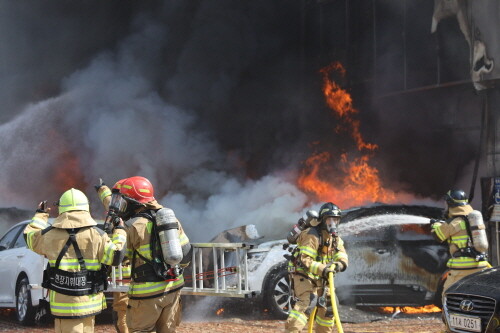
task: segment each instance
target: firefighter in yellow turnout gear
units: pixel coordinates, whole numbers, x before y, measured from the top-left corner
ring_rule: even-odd
[[[447,263],[449,270],[447,278],[443,287],[443,293],[454,283],[466,276],[482,270],[490,266],[485,257],[475,251],[472,245],[472,241],[469,234],[466,216],[474,210],[468,203],[467,195],[461,190],[449,190],[445,196],[447,206],[446,221],[431,220],[431,229],[437,239],[442,242],[447,241],[449,245],[449,249],[451,256]]]
[[[315,319],[316,333],[333,332],[334,319],[328,287],[328,277],[330,272],[340,272],[346,270],[348,263],[348,257],[342,239],[338,236],[337,227],[341,217],[341,211],[335,204],[328,202],[321,206],[319,214],[319,224],[306,229],[299,235],[296,248],[292,254],[293,258],[289,263],[289,268],[292,278],[293,291],[296,302],[287,319],[285,326],[287,332],[300,332],[307,324],[309,315],[313,312],[314,307],[318,306]]]
[[[128,228],[127,235],[127,255],[131,262],[131,283],[128,294],[127,325],[130,332],[147,332],[166,333],[175,332],[176,328],[180,322],[180,291],[184,284],[184,279],[179,266],[187,264],[190,258],[191,246],[188,238],[184,232],[179,221],[172,215],[173,222],[166,225],[159,225],[158,220],[159,211],[164,208],[154,199],[153,185],[146,178],[137,176],[124,179],[121,183],[120,194],[125,203],[116,205],[123,208],[122,213],[126,216]],[[165,265],[166,258],[162,246],[169,242],[160,242],[161,232],[171,227],[175,229],[176,241],[180,245],[183,258],[179,265]]]
[[[113,292],[113,301],[112,305],[113,311],[113,322],[118,333],[129,333],[129,331],[126,322],[126,314],[128,302],[128,297],[126,292]],[[110,205],[112,194],[111,189],[103,183],[102,179],[100,179],[99,184],[94,186],[105,210],[108,211]],[[122,277],[125,279],[130,279],[131,275],[130,268],[130,264],[128,258],[125,258],[122,264]],[[113,190],[120,191],[122,179],[113,185]],[[125,226],[127,228],[126,223]]]
[[[24,231],[28,247],[35,252],[48,258],[50,267],[44,273],[44,279],[43,286],[49,289],[49,297],[51,313],[55,318],[55,332],[60,333],[87,333],[94,332],[95,315],[100,313],[106,306],[106,302],[103,292],[107,277],[106,269],[101,265],[119,265],[123,258],[125,251],[126,233],[122,224],[115,227],[111,240],[105,232],[96,227],[96,223],[90,215],[88,199],[80,190],[70,189],[63,194],[58,202],[59,210],[59,215],[50,226],[47,222],[49,216],[45,201],[40,203],[36,213],[31,222]]]

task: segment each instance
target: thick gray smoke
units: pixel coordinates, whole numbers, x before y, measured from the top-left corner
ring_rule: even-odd
[[[98,50],[88,58],[88,64],[67,69],[67,75],[57,83],[58,91],[50,97],[23,101],[31,103],[9,119],[0,127],[1,175],[4,180],[0,200],[3,205],[32,208],[41,200],[55,201],[68,186],[76,186],[93,196],[93,186],[101,176],[110,186],[119,179],[134,175],[142,175],[150,179],[155,186],[157,198],[164,204],[173,208],[194,240],[207,240],[223,229],[249,223],[259,224],[260,233],[266,235],[294,221],[306,205],[307,197],[294,186],[293,167],[248,180],[240,146],[229,152],[218,143],[212,117],[220,117],[213,111],[220,108],[226,113],[236,85],[257,57],[257,32],[252,31],[252,17],[247,18],[249,26],[241,25],[242,32],[229,28],[246,15],[243,8],[232,8],[228,1],[225,14],[205,4],[187,13],[192,26],[181,42],[175,26],[169,20],[175,11],[182,13],[184,9],[179,1],[179,6],[160,5],[131,11],[130,34],[117,34],[115,43],[108,49]],[[19,6],[24,15],[41,15],[47,10],[59,16],[64,13],[53,8],[26,9]],[[79,40],[47,50],[56,54],[74,51],[73,44],[79,44]],[[267,44],[279,49],[279,38],[270,36]],[[93,197],[95,216],[103,212]],[[50,66],[58,66],[48,57],[48,67],[41,72],[50,72]],[[234,115],[217,121],[231,122],[239,117]],[[256,15],[269,10],[264,7],[254,9]],[[53,29],[45,37],[57,36],[58,32]],[[26,88],[37,89],[37,85],[33,83]],[[40,57],[35,48],[32,57]],[[20,89],[25,83],[20,81],[16,86]],[[273,145],[273,137],[268,137],[269,145]],[[211,25],[218,22],[221,27]],[[248,38],[255,40],[248,44]]]
[[[4,42],[0,48],[0,92],[3,108],[0,120],[0,175],[1,179],[0,206],[33,209],[40,200],[56,201],[62,192],[72,185],[84,191],[91,197],[94,215],[101,218],[103,213],[92,186],[101,176],[109,186],[123,178],[141,174],[151,180],[161,203],[174,209],[193,240],[205,241],[224,229],[248,223],[256,224],[262,235],[283,234],[308,206],[316,204],[296,187],[297,174],[311,151],[309,144],[318,141],[339,152],[345,151],[344,144],[335,133],[336,120],[325,108],[321,87],[320,68],[337,59],[333,57],[317,62],[314,47],[303,52],[317,33],[303,25],[302,3],[283,1],[199,1],[127,1],[50,3],[1,2],[0,32]],[[381,174],[390,177],[392,169],[405,170],[402,177],[391,181],[395,188],[404,182],[403,190],[426,195],[441,193],[445,188],[420,188],[424,173],[414,179],[406,168],[411,162],[416,170],[414,156],[390,155],[392,151],[401,152],[400,142],[388,133],[393,129],[398,138],[420,118],[414,113],[410,122],[399,121],[404,127],[373,122],[367,133],[381,143],[385,170]],[[434,172],[436,167],[427,165],[425,170]],[[362,112],[370,111],[368,103]]]

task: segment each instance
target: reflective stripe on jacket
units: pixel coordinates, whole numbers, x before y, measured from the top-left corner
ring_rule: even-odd
[[[120,259],[125,247],[126,235],[124,230],[114,230],[113,241],[103,232],[97,230],[91,225],[93,221],[89,213],[85,214],[77,210],[77,214],[65,213],[69,216],[73,225],[77,223],[78,219],[91,219],[82,222],[83,228],[75,236],[88,270],[96,271],[100,269],[102,264],[110,265],[118,263],[113,261]],[[36,213],[31,222],[24,231],[27,236],[27,246],[35,252],[46,257],[53,268],[57,259],[69,236],[66,229],[54,228],[44,234],[43,229],[48,228],[48,213]],[[102,292],[95,294],[80,296],[74,296],[66,295],[50,290],[49,297],[52,315],[57,318],[79,318],[96,315],[106,308],[106,303]],[[81,271],[73,246],[70,247],[62,259],[59,268],[66,271]]]
[[[335,262],[342,262],[345,269],[348,265],[348,257],[345,249],[343,240],[339,237],[335,237],[335,242],[332,236],[324,230],[318,231],[318,228],[309,228],[300,234],[297,242],[298,252],[296,252],[295,269],[296,272],[304,274],[315,280],[319,280],[320,279],[327,264]],[[319,232],[321,232],[323,244],[320,244],[320,237]],[[328,247],[323,245],[326,241],[329,245]],[[290,261],[289,265],[294,265]],[[336,241],[336,249],[334,246]]]
[[[471,269],[488,267],[488,261],[477,261],[473,258],[469,256],[459,256],[460,249],[464,249],[472,245],[467,229],[466,223],[463,217],[469,214],[474,209],[469,205],[463,205],[465,206],[451,207],[449,209],[449,216],[453,219],[447,223],[436,222],[432,226],[431,233],[432,231],[441,242],[447,241],[449,245],[449,249],[451,256],[447,263],[447,266],[452,269]]]

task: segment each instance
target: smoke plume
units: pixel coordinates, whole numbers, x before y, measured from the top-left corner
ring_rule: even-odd
[[[109,185],[120,179],[136,175],[147,177],[154,184],[157,200],[174,210],[193,241],[205,241],[224,229],[250,223],[257,225],[261,235],[282,235],[307,207],[320,205],[296,186],[297,175],[311,151],[310,143],[323,142],[326,148],[341,150],[346,140],[335,134],[336,119],[327,112],[321,91],[319,69],[334,58],[321,63],[309,63],[302,57],[301,4],[287,1],[199,1],[153,1],[145,3],[132,1],[45,3],[3,2],[0,8],[6,19],[0,21],[0,29],[4,42],[0,48],[0,96],[3,102],[0,130],[0,175],[2,179],[0,206],[33,209],[40,200],[56,201],[65,189],[76,187],[88,193],[94,216],[103,218],[103,211],[92,188],[101,177]],[[410,158],[388,154],[402,149],[393,141],[404,133],[408,136],[408,123],[401,121],[388,131],[385,123],[373,121],[370,128],[362,127],[382,148],[384,175],[389,179],[393,170],[408,166]],[[387,182],[396,188],[426,197],[447,190],[439,187],[419,188],[423,176],[416,178],[393,179]],[[416,170],[429,160],[423,158],[411,166]],[[418,155],[421,148],[414,147],[408,153]],[[361,111],[369,113],[371,105],[365,101],[367,108]],[[377,120],[377,116],[367,115],[364,119]]]

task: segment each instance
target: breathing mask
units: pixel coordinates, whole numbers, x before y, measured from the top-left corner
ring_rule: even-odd
[[[324,227],[326,231],[334,236],[336,236],[338,233],[338,225],[340,221],[340,217],[328,216],[324,219]]]
[[[109,210],[115,214],[119,216],[123,216],[127,209],[127,202],[117,188],[112,190],[111,200],[109,206]]]

